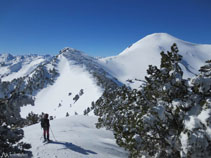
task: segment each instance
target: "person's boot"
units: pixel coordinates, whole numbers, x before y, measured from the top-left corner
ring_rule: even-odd
[[[47,140],[45,135],[44,138],[44,142],[48,141]]]

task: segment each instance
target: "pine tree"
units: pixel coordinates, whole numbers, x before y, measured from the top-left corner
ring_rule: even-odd
[[[26,118],[28,126],[29,125],[35,124],[39,122],[40,118],[41,117],[37,116],[39,115],[32,112],[30,112]]]
[[[210,138],[211,122],[211,118],[210,114],[211,110],[211,60],[207,60],[205,65],[200,68],[200,74],[190,80],[190,86],[191,92],[188,99],[185,104],[185,106],[189,108],[189,111],[193,111],[186,116],[186,125],[183,131],[181,139],[183,139],[183,143],[182,146],[183,150],[182,153],[183,157],[210,157],[211,153],[211,142]],[[195,126],[190,126],[190,125],[194,125]]]
[[[31,146],[28,144],[19,141],[23,138],[24,135],[23,130],[18,127],[23,121],[22,121],[18,112],[18,107],[14,105],[13,99],[15,98],[14,93],[10,98],[4,99],[0,99],[0,109],[1,113],[0,114],[0,155],[1,157],[4,152],[4,154],[23,153],[25,149],[29,149]]]
[[[127,149],[130,153],[130,157],[134,158],[143,156],[147,157],[168,158],[191,157],[209,157],[211,154],[211,141],[210,137],[211,125],[211,60],[207,61],[205,65],[201,67],[200,74],[191,79],[183,79],[183,72],[179,65],[180,61],[182,60],[182,56],[178,54],[178,49],[176,44],[172,44],[171,51],[167,51],[167,53],[161,52],[161,63],[160,68],[150,65],[147,71],[146,81],[144,85],[141,85],[141,90],[132,90],[125,86],[115,89],[116,90],[107,89],[103,94],[92,106],[96,115],[99,116],[98,122],[96,125],[97,128],[105,127],[113,131],[117,144]]]
[[[134,158],[140,154],[136,151],[138,146],[138,151],[142,151],[151,156],[160,155],[160,157],[178,157],[180,153],[179,148],[180,144],[179,137],[182,131],[183,127],[182,123],[184,115],[183,110],[179,106],[175,106],[173,102],[179,102],[183,101],[184,97],[187,93],[186,81],[182,77],[183,73],[178,63],[179,63],[181,59],[181,55],[178,54],[178,49],[176,44],[172,44],[171,51],[166,54],[163,52],[161,52],[161,65],[159,69],[155,66],[149,66],[149,69],[147,71],[146,83],[142,90],[142,95],[143,99],[140,100],[140,107],[141,111],[135,116],[134,120],[136,120],[134,124],[140,124],[136,128],[137,132],[133,137],[134,146],[131,150],[131,154]],[[135,146],[136,142],[140,145]]]
[[[69,117],[69,113],[67,111],[66,116],[67,117]]]
[[[178,157],[179,153],[179,135],[181,132],[183,127],[181,123],[182,122],[183,114],[182,110],[178,107],[173,107],[173,102],[175,99],[182,100],[187,92],[187,87],[185,86],[185,82],[182,78],[183,73],[178,64],[181,59],[175,43],[171,48],[171,52],[167,52],[167,54],[161,51],[161,64],[160,68],[150,65],[147,71],[146,83],[142,87],[141,91],[133,90],[127,87],[122,87],[114,91],[106,91],[103,95],[95,104],[95,114],[99,116],[98,122],[96,126],[99,128],[104,126],[113,130],[117,143],[118,144],[130,151],[131,157],[138,157],[141,153],[150,156],[160,155],[160,157],[166,157],[170,156],[174,157]]]
[[[82,96],[84,94],[84,90],[82,88],[79,93],[79,96]]]

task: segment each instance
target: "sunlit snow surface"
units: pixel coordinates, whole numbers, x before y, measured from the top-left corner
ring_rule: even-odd
[[[86,116],[73,116],[65,118],[50,121],[51,129],[54,135],[54,137],[50,131],[50,138],[53,142],[46,144],[42,143],[43,140],[42,135],[42,131],[39,124],[34,125],[24,128],[25,137],[24,141],[31,143],[32,147],[31,152],[32,150],[34,158],[124,158],[128,157],[128,153],[124,149],[117,146],[114,138],[112,132],[104,129],[96,129],[94,124],[98,121],[96,117]]]
[[[86,69],[83,62],[94,61],[88,57],[84,58],[76,52],[68,58],[60,54],[58,57],[58,65],[55,66],[59,74],[54,83],[40,90],[35,96],[35,106],[29,105],[21,107],[21,116],[26,117],[30,111],[39,114],[45,112],[57,119],[51,121],[51,127],[57,140],[56,142],[51,133],[51,138],[55,141],[46,145],[42,144],[42,132],[39,124],[24,128],[26,141],[32,144],[32,149],[34,157],[39,158],[79,158],[121,158],[128,157],[127,153],[122,149],[117,146],[113,137],[112,132],[104,129],[96,129],[94,124],[97,122],[97,118],[90,116],[72,116],[64,119],[68,111],[69,115],[83,114],[83,110],[90,106],[92,101],[96,101],[102,94],[103,90],[97,85],[96,80]],[[109,78],[115,77],[120,81],[134,88],[139,87],[141,83],[134,79],[143,80],[146,75],[146,71],[149,65],[153,65],[160,66],[160,52],[170,50],[171,44],[176,43],[179,49],[179,53],[184,57],[180,64],[181,68],[183,69],[185,78],[192,77],[198,73],[199,68],[203,65],[205,61],[211,59],[211,45],[194,44],[180,40],[170,35],[163,33],[157,33],[145,37],[132,45],[116,56],[98,59],[95,59],[101,69],[101,67],[109,73]],[[4,54],[0,56],[0,79],[3,81],[10,81],[16,78],[29,75],[33,75],[33,70],[48,59],[38,55],[26,57],[23,56],[15,57],[9,54]],[[210,110],[204,110],[197,116],[191,116],[185,120],[186,128],[190,130],[200,125],[200,121],[204,123],[210,114]],[[181,134],[182,147],[185,151],[187,147],[187,134]],[[76,102],[72,99],[79,93],[81,89],[84,92]],[[207,133],[211,134],[211,129],[207,128]],[[130,78],[134,83],[126,82]],[[48,64],[49,68],[54,65]],[[90,73],[93,67],[90,67]],[[69,50],[75,51],[73,48]]]
[[[10,54],[0,54],[0,76],[2,81],[11,81],[20,77],[23,77],[29,75],[36,67],[51,58],[50,57],[50,56],[29,55],[21,56],[13,56]]]
[[[160,53],[162,51],[167,52],[165,51],[170,51],[170,48],[174,42],[177,44],[179,50],[179,54],[183,55],[183,59],[180,64],[184,73],[184,77],[187,78],[192,77],[197,74],[200,67],[205,64],[205,61],[211,59],[211,45],[194,44],[180,40],[168,34],[164,33],[156,33],[147,36],[132,45],[123,51],[123,52],[116,56],[104,58],[99,59],[99,62],[115,77],[119,79],[122,83],[129,84],[125,81],[129,79],[133,80],[138,79],[144,80],[147,73],[146,72],[148,65],[155,65],[159,67],[161,58]],[[136,82],[129,85],[134,88],[140,87],[140,82]]]
[[[39,114],[42,112],[47,113],[52,116],[56,116],[56,118],[60,118],[65,117],[67,112],[71,115],[74,115],[75,113],[82,114],[86,107],[91,106],[92,101],[96,101],[102,94],[102,89],[97,86],[95,81],[93,77],[82,67],[78,65],[75,65],[69,61],[62,55],[58,56],[59,64],[58,68],[59,76],[56,80],[54,84],[47,87],[41,90],[35,97],[35,106],[28,105],[21,108],[21,117],[27,117],[28,113],[32,111]],[[79,93],[82,88],[84,93],[76,102],[72,99]]]

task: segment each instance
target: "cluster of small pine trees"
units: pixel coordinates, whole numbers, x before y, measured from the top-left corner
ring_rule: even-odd
[[[28,149],[31,148],[31,145],[20,141],[23,138],[24,134],[23,130],[20,128],[22,124],[23,121],[20,116],[19,111],[19,106],[15,103],[16,94],[12,94],[10,98],[8,98],[0,99],[0,112],[1,110],[0,117],[0,157],[5,157],[3,156],[4,154],[8,155],[16,153],[25,153],[27,148]]]
[[[206,62],[206,65],[201,67],[199,75],[196,76],[191,79],[183,79],[183,72],[180,66],[180,61],[182,60],[182,56],[178,54],[178,49],[176,44],[172,44],[171,51],[167,51],[167,53],[161,52],[161,63],[160,68],[150,65],[147,71],[146,82],[142,84],[139,90],[133,89],[133,90],[125,86],[119,88],[115,90],[106,90],[102,96],[98,99],[94,105],[94,113],[99,116],[98,123],[95,125],[99,128],[104,127],[113,131],[117,144],[126,149],[130,152],[130,157],[134,158],[144,156],[161,158],[165,157],[169,158],[190,157],[207,157],[211,155],[211,82],[211,60]]]
[[[27,118],[23,121],[26,123],[23,123],[27,126],[35,124],[41,122],[41,119],[44,118],[45,113],[44,115],[43,111],[40,115],[38,114],[36,114],[31,111],[26,117]],[[52,118],[52,116],[49,117]]]

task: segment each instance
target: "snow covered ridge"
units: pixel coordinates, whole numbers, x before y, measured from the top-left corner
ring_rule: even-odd
[[[22,117],[26,117],[31,111],[38,114],[42,112],[46,112],[55,118],[61,118],[67,116],[67,115],[84,114],[84,110],[88,107],[102,95],[104,89],[115,88],[122,84],[118,80],[113,77],[103,69],[101,65],[99,65],[95,58],[90,57],[87,55],[81,52],[71,48],[66,48],[61,50],[59,55],[55,56],[54,59],[58,60],[58,65],[55,67],[59,75],[58,76],[53,84],[46,87],[41,90],[34,96],[35,100],[34,106],[29,105],[21,108],[21,113]]]
[[[31,72],[28,74],[18,74],[21,72],[19,70],[17,73],[20,77],[16,79],[16,78],[10,81],[11,82],[2,80],[0,86],[0,98],[7,98],[12,96],[14,92],[19,94],[22,93],[27,96],[25,100],[18,101],[20,106],[27,105],[21,108],[21,113],[22,117],[26,117],[31,111],[38,114],[41,114],[41,112],[48,112],[52,116],[57,118],[60,117],[65,117],[66,115],[83,114],[83,111],[88,107],[101,96],[103,89],[114,88],[122,84],[116,79],[103,69],[101,65],[97,62],[95,58],[88,56],[81,52],[71,48],[66,48],[61,50],[59,55],[53,57],[40,63],[35,67],[29,64],[30,70]],[[8,62],[7,58],[12,63],[13,59],[11,56],[2,58],[3,59]],[[27,60],[31,61],[30,59]]]
[[[53,65],[52,62],[53,60],[49,61],[49,58],[45,59],[42,57],[38,57],[42,59],[42,62],[35,65],[31,65],[32,60],[37,57],[37,56],[38,55],[32,55],[32,56],[22,57],[27,59],[25,60],[30,62],[29,63],[28,67],[27,65],[20,69],[22,69],[29,68],[30,72],[30,73],[21,74],[22,70],[18,71],[16,76],[18,76],[19,77],[15,78],[10,81],[4,81],[4,77],[1,78],[0,83],[0,87],[1,91],[0,94],[0,98],[9,98],[12,94],[13,93],[23,93],[29,95],[35,94],[37,91],[38,90],[44,88],[48,84],[52,84],[55,77],[56,77],[57,73],[55,67],[56,67],[56,63],[55,61]],[[23,62],[18,60],[19,63],[24,65]]]
[[[56,57],[57,61],[58,59],[57,71],[59,75],[58,76],[52,85],[49,85],[39,91],[35,96],[35,101],[34,106],[28,105],[21,108],[21,113],[22,117],[27,117],[28,113],[32,111],[37,114],[41,114],[41,112],[49,113],[49,115],[55,118],[61,118],[67,116],[65,115],[83,114],[84,109],[91,105],[92,102],[98,99],[101,95],[103,90],[97,85],[92,75],[86,71],[86,68],[84,68],[79,65],[75,65],[73,61],[69,61],[65,56],[61,54]]]
[[[185,78],[191,77],[198,73],[199,67],[203,65],[206,60],[211,59],[211,45],[201,45],[193,44],[178,39],[170,35],[163,33],[158,33],[147,36],[134,44],[115,57],[101,58],[99,59],[91,57],[82,52],[75,49],[66,47],[67,48],[62,49],[58,55],[53,57],[36,55],[20,56],[14,56],[10,54],[0,54],[0,76],[1,80],[0,87],[0,98],[9,97],[14,92],[19,93],[23,93],[31,97],[34,103],[27,106],[28,108],[22,110],[23,117],[33,110],[37,113],[41,113],[41,111],[46,111],[53,104],[53,109],[52,114],[63,117],[68,113],[74,114],[77,113],[82,114],[83,109],[85,109],[90,106],[92,102],[97,100],[103,92],[104,89],[115,88],[122,85],[122,83],[126,84],[134,88],[138,88],[140,84],[139,80],[143,80],[146,75],[146,70],[150,64],[160,66],[160,52],[163,51],[168,50],[173,43],[177,43],[179,50],[179,52],[183,57],[179,64],[183,70]],[[47,106],[46,105],[50,97],[53,103]],[[82,89],[84,95],[80,96],[79,93]],[[32,108],[30,105],[36,105]],[[1,82],[3,81],[11,81],[9,82]],[[89,98],[87,100],[82,98]]]
[[[135,82],[135,79],[139,79],[143,80],[146,75],[146,71],[149,65],[153,65],[160,66],[160,52],[169,50],[169,49],[173,43],[176,43],[179,49],[179,54],[183,56],[183,60],[180,62],[180,66],[181,66],[184,73],[184,78],[189,78],[195,76],[195,74],[198,74],[198,71],[201,66],[204,65],[205,61],[211,59],[211,45],[199,44],[195,44],[181,40],[170,35],[165,33],[156,33],[147,36],[140,40],[135,43],[116,56],[99,59],[100,63],[107,68],[108,72],[109,72],[120,81],[133,87],[133,88],[137,88],[141,82],[137,82],[132,84],[125,82],[129,79]]]
[[[86,68],[87,71],[93,75],[96,79],[97,80],[97,84],[101,86],[103,88],[114,88],[117,86],[121,86],[122,84],[122,83],[118,81],[118,79],[114,77],[108,72],[107,72],[101,64],[99,64],[97,59],[86,54],[82,52],[75,49],[67,47],[60,51],[60,53],[70,61],[71,61],[76,65],[81,65],[81,66]]]
[[[40,65],[28,75],[15,79],[14,78],[11,82],[7,81],[1,81],[0,79],[0,99],[8,100],[8,107],[10,103],[11,105],[14,106],[19,115],[20,109],[20,107],[27,104],[34,105],[34,100],[35,100],[34,96],[42,89],[50,84],[53,84],[54,81],[58,75],[57,71],[51,63],[51,62],[46,61],[41,65]]]
[[[42,64],[51,59],[51,56],[48,55],[42,56],[34,54],[30,55],[26,55],[14,56],[10,54],[0,54],[0,77],[2,81],[11,81],[14,79],[21,77],[23,77],[31,73],[34,69],[41,64]]]
[[[99,76],[106,76],[107,80],[109,78],[118,84],[121,82],[130,86],[133,88],[137,88],[140,83],[135,81],[139,80],[143,80],[146,74],[146,70],[148,67],[148,65],[154,65],[159,66],[160,62],[160,52],[165,51],[174,43],[176,43],[179,49],[179,53],[184,57],[180,64],[184,73],[185,78],[193,77],[194,75],[198,73],[199,68],[203,65],[206,60],[211,59],[211,45],[199,44],[195,44],[181,40],[170,35],[166,33],[155,33],[145,37],[133,44],[118,55],[116,56],[104,58],[99,58],[99,59],[91,57],[82,52],[72,48],[66,47],[59,52],[71,60],[75,62],[75,64],[85,65],[90,73],[96,71],[102,75]],[[10,81],[15,78],[21,77],[25,75],[29,74],[40,64],[46,59],[50,57],[42,57],[37,55],[21,56],[16,57],[9,54],[0,54],[0,76],[1,80],[6,81]],[[127,83],[127,80],[132,81]],[[8,66],[3,66],[5,64]]]

